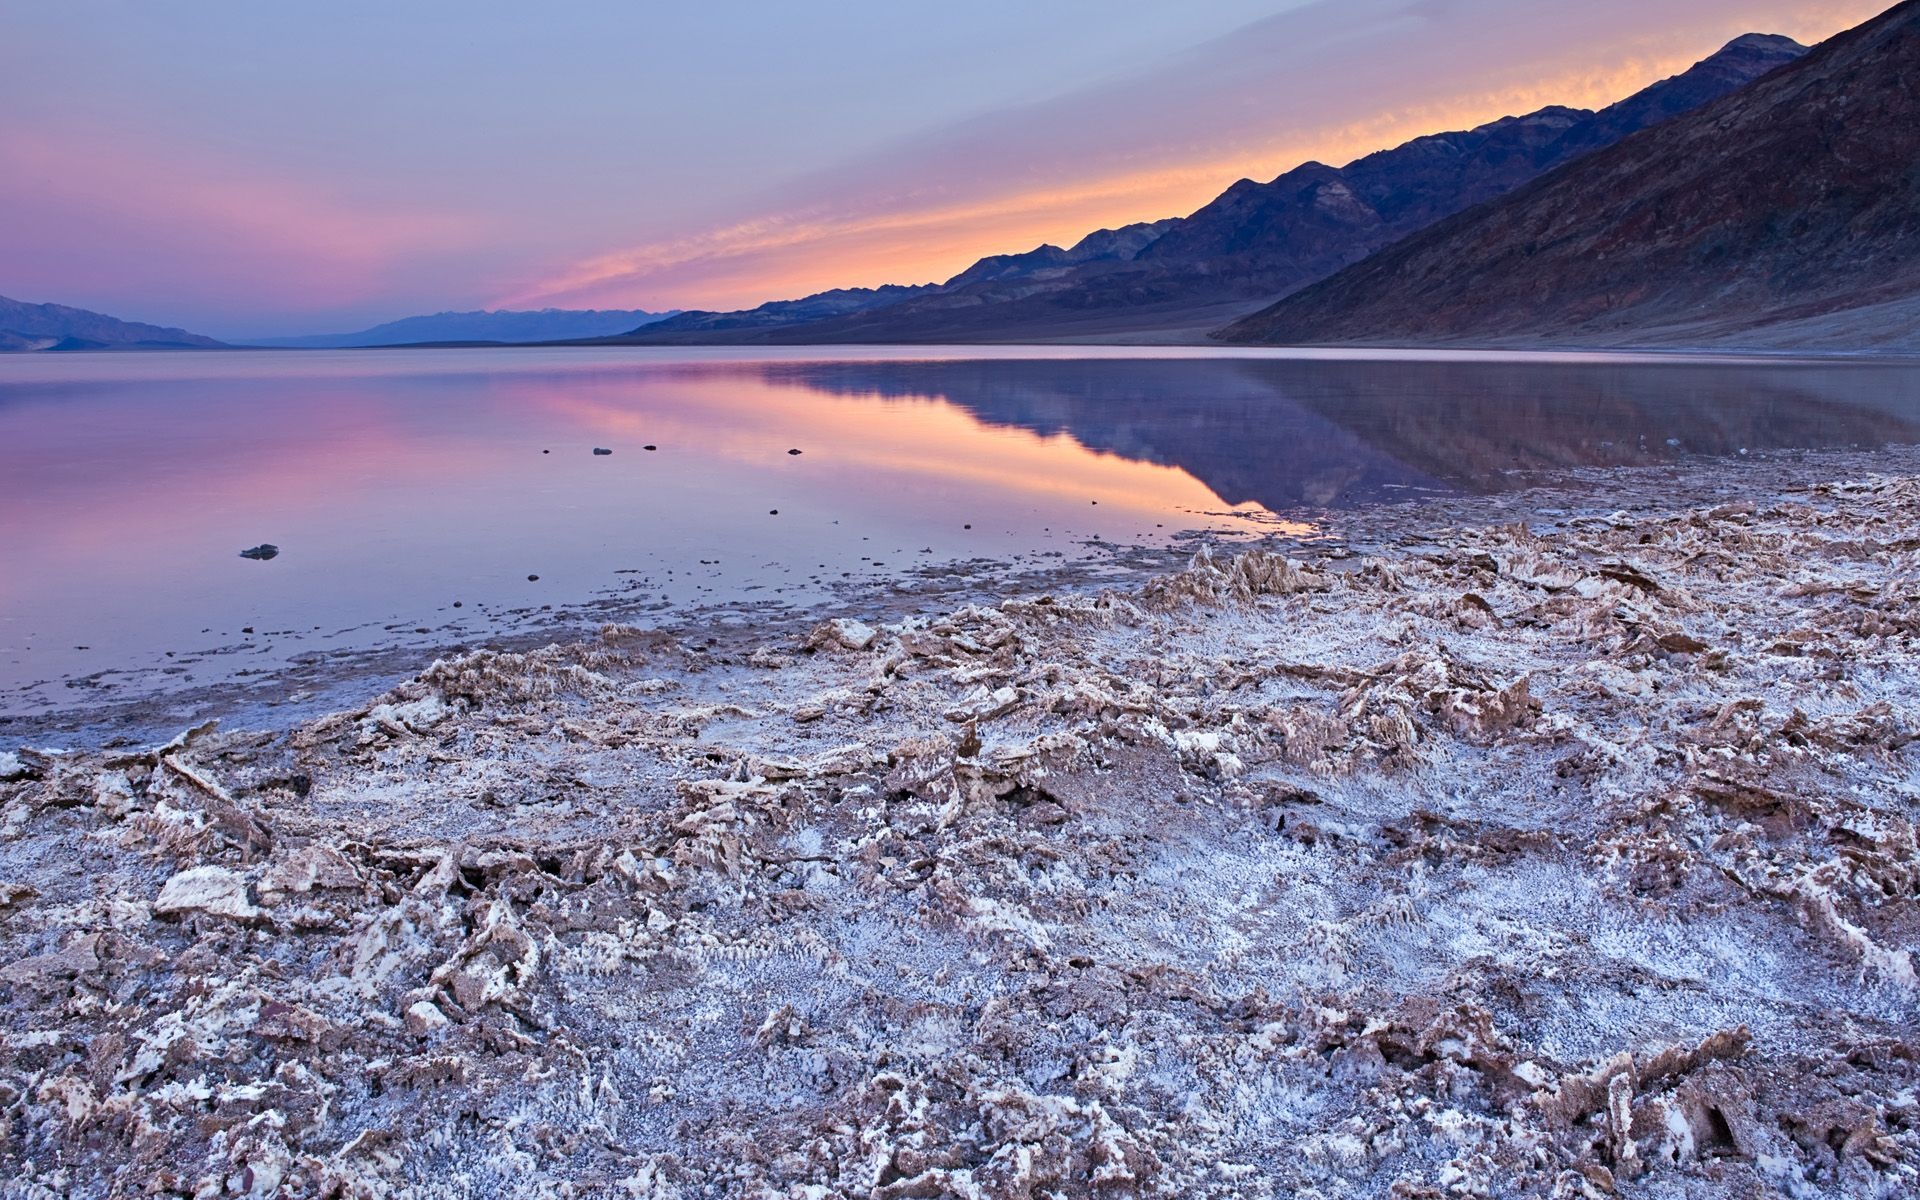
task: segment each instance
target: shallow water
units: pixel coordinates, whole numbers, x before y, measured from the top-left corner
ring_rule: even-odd
[[[161,670],[182,686],[260,670],[312,650],[480,638],[530,610],[595,602],[636,616],[722,600],[813,603],[841,587],[963,561],[1095,556],[1094,542],[1153,545],[1187,531],[1309,533],[1330,511],[1442,491],[1495,491],[1527,472],[1802,449],[1920,442],[1920,368],[1907,364],[1555,355],[1439,356],[1079,348],[887,351],[472,350],[0,356],[0,712],[87,702],[74,685],[105,672]],[[264,541],[282,548],[271,562],[243,560],[237,552]]]

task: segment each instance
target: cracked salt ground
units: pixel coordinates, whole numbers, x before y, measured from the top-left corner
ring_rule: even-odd
[[[444,660],[375,702],[274,735],[197,727],[150,751],[0,754],[5,1195],[1034,1197],[1039,1196],[1907,1196],[1920,1188],[1915,948],[1920,935],[1913,702],[1920,676],[1920,481],[1873,478],[1718,509],[1576,521],[1549,539],[1517,526],[1442,530],[1410,552],[1318,570],[1264,553],[1212,557],[1130,593],[1021,599],[881,625],[851,619],[736,653],[615,626],[595,643]]]

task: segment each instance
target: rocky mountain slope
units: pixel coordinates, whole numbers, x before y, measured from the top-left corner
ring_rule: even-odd
[[[47,350],[159,348],[220,348],[223,343],[181,329],[126,321],[92,311],[54,304],[33,304],[0,296],[0,352],[21,352]]]
[[[1768,327],[1808,326],[1842,311],[1873,307],[1893,344],[1920,345],[1920,314],[1910,301],[1920,294],[1920,4],[1910,0],[1740,92],[1565,167],[1500,200],[1453,218],[1223,331],[1226,340],[1275,343],[1496,342],[1525,338],[1592,344],[1768,342]]]
[[[945,283],[822,320],[799,306],[770,315],[780,319],[743,321],[740,316],[663,323],[637,335],[635,341],[730,340],[781,342],[1006,340],[1185,326],[1210,327],[1327,276],[1446,216],[1506,193],[1552,168],[1723,95],[1798,58],[1806,49],[1787,38],[1748,34],[1678,77],[1661,81],[1599,112],[1555,106],[1470,129],[1426,136],[1338,168],[1309,162],[1263,184],[1244,179],[1189,217],[1094,234],[1068,252],[1046,245],[1026,254],[987,258]]]

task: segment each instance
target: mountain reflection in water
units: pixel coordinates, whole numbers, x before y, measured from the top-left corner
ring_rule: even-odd
[[[1070,436],[1089,449],[1184,469],[1229,504],[1253,503],[1276,512],[1404,499],[1409,488],[1488,493],[1510,486],[1516,474],[1582,467],[1648,466],[1695,455],[1734,456],[1749,452],[1867,447],[1920,442],[1920,366],[1908,364],[1691,361],[1228,361],[924,361],[777,363],[759,367],[769,381],[843,395],[944,400],[988,423]]]
[[[1008,347],[955,350],[848,348],[789,353],[543,350],[8,356],[0,373],[0,712],[27,686],[37,706],[78,703],[133,664],[189,685],[274,670],[295,655],[376,645],[444,647],[579,618],[585,604],[607,619],[652,621],[702,605],[815,604],[857,587],[972,578],[990,590],[1012,562],[1034,567],[1103,556],[1105,544],[1163,546],[1182,533],[1314,532],[1331,511],[1438,490],[1478,493],[1509,487],[1539,469],[1664,463],[1684,457],[1920,441],[1920,368],[1905,365],[1527,356],[1502,360],[1230,351]],[[237,552],[267,542],[282,550],[271,562],[244,561]]]

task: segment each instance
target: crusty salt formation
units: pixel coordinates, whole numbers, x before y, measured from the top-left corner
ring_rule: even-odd
[[[1213,557],[1134,593],[1031,597],[883,625],[844,618],[795,641],[721,652],[615,627],[594,644],[445,660],[374,703],[279,735],[197,728],[154,750],[0,754],[4,1163],[6,1195],[1002,1197],[1073,1196],[1906,1196],[1920,1190],[1916,640],[1920,624],[1920,481],[1876,478],[1705,511],[1438,532],[1388,557],[1308,566],[1265,554]]]

